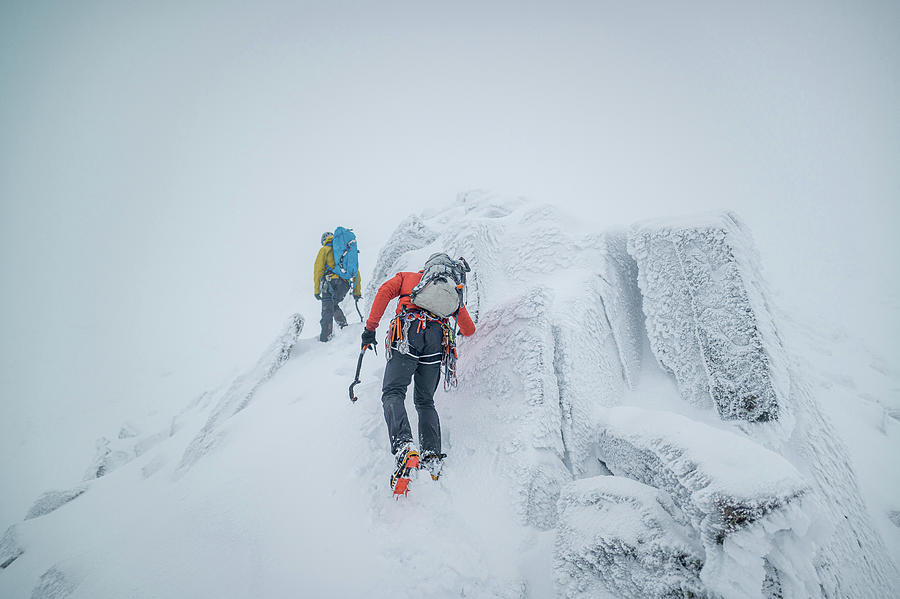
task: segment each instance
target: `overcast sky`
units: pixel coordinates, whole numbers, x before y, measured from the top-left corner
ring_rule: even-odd
[[[306,314],[310,336],[318,320],[310,272],[321,232],[342,223],[359,233],[364,275],[398,221],[429,204],[447,204],[460,192],[477,188],[556,204],[603,228],[653,217],[732,208],[751,226],[776,295],[787,304],[809,301],[834,323],[865,330],[877,350],[897,356],[898,281],[896,264],[900,161],[900,6],[895,2],[337,2],[84,2],[4,2],[0,8],[0,310],[3,323],[0,487],[31,465],[45,476],[60,448],[46,439],[74,444],[72,462],[60,461],[57,478],[68,480],[94,430],[67,431],[72,414],[93,415],[99,431],[158,402],[170,410],[252,361],[294,310]]]

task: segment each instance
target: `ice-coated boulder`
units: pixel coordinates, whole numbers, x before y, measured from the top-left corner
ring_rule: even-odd
[[[665,493],[631,479],[615,476],[598,476],[573,482],[563,488],[559,501],[559,524],[557,528],[555,556],[557,585],[562,596],[573,599],[589,599],[607,594],[624,599],[654,599],[684,597],[709,597],[699,577],[705,555],[695,532],[691,529],[682,513]]]
[[[673,373],[684,398],[701,407],[714,405],[722,419],[761,422],[779,419],[780,409],[771,363],[772,356],[781,352],[764,299],[757,288],[759,273],[754,261],[752,242],[734,214],[726,214],[683,222],[655,221],[635,225],[630,232],[627,248],[637,262],[647,330],[652,350],[662,366]]]
[[[731,597],[758,597],[764,585],[781,588],[786,594],[811,592],[821,584],[811,564],[819,538],[810,533],[810,523],[818,512],[817,503],[807,499],[810,489],[804,478],[787,460],[739,433],[717,428],[668,412],[629,407],[616,407],[605,410],[605,425],[599,434],[598,454],[614,474],[632,478],[666,493],[685,516],[702,544],[705,554],[701,579],[711,592]]]
[[[477,335],[462,344],[461,351],[474,355],[491,356],[489,360],[460,359],[459,378],[464,381],[463,394],[466,388],[478,389],[479,417],[466,424],[477,434],[483,429],[482,437],[490,439],[502,453],[503,473],[513,477],[520,485],[520,510],[525,520],[540,528],[553,527],[556,519],[556,503],[559,488],[571,479],[571,474],[564,466],[564,449],[562,437],[559,392],[553,367],[554,342],[551,325],[546,313],[549,299],[540,289],[536,290],[486,313]]]
[[[59,568],[54,566],[42,574],[36,586],[33,590],[31,595],[31,599],[66,599],[72,595],[78,587],[78,583],[77,579]]]
[[[26,520],[42,516],[55,510],[75,499],[81,495],[87,490],[86,487],[77,487],[63,491],[48,491],[41,495],[34,503],[29,510],[25,518]]]
[[[428,228],[419,215],[411,215],[400,223],[378,255],[371,280],[366,282],[367,288],[368,305],[371,305],[374,295],[381,283],[394,274],[392,270],[400,258],[410,252],[414,252],[432,243],[437,236],[436,232]]]
[[[9,526],[0,540],[0,569],[5,569],[9,566],[25,552],[19,541],[16,528],[15,526]]]

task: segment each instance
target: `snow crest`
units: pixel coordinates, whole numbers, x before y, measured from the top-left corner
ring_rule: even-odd
[[[188,468],[217,444],[221,438],[220,424],[247,407],[252,401],[259,388],[274,376],[281,366],[289,359],[303,329],[305,319],[299,314],[294,314],[288,320],[282,333],[263,354],[254,367],[248,372],[236,379],[220,398],[211,412],[207,422],[185,451],[180,468]]]

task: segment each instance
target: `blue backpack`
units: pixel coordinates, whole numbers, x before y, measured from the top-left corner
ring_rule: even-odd
[[[333,235],[332,246],[335,264],[330,270],[339,277],[345,280],[351,280],[357,275],[358,269],[358,251],[356,237],[352,230],[342,227],[337,227],[334,231]]]

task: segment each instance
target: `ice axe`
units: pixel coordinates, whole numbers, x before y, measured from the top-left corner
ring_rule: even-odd
[[[356,296],[354,296],[355,306],[358,313],[362,322],[364,322],[364,319],[359,308],[358,303],[358,302],[360,298]]]
[[[377,349],[376,344],[366,344],[361,350],[359,354],[355,376],[354,380],[349,387],[349,395],[351,402],[355,402],[359,399],[354,393],[354,387],[361,382],[359,377],[360,377],[361,366],[366,351],[370,346],[377,355]]]

